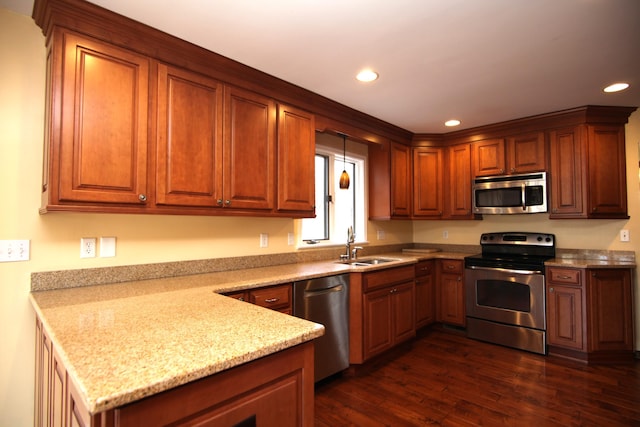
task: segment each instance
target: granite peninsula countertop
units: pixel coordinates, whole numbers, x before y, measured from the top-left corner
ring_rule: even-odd
[[[108,410],[251,361],[319,337],[325,332],[322,325],[226,297],[219,294],[350,272],[366,272],[406,265],[429,259],[462,259],[472,253],[442,251],[427,249],[410,249],[360,258],[390,258],[392,262],[364,267],[330,261],[297,263],[109,284],[67,288],[59,284],[60,289],[33,291],[30,298],[48,336],[84,400],[87,410],[93,414]],[[634,268],[636,259],[592,259],[570,257],[551,260],[546,265],[582,267]]]
[[[32,292],[30,298],[43,327],[80,393],[89,412],[93,414],[108,410],[251,361],[319,337],[325,332],[322,325],[226,297],[221,293],[272,285],[347,272],[371,270],[413,264],[419,257],[397,254],[385,254],[395,260],[386,264],[367,267],[356,267],[332,261],[293,264],[166,278]]]

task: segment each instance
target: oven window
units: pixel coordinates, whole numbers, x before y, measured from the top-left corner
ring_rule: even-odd
[[[482,306],[524,312],[530,312],[531,303],[530,298],[530,287],[524,284],[507,281],[497,280],[476,280],[477,305]]]

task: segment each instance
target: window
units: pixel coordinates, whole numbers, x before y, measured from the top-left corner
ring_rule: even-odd
[[[366,227],[365,190],[365,174],[366,148],[348,152],[343,162],[342,141],[329,135],[324,135],[321,139],[333,138],[329,145],[317,141],[315,163],[316,217],[302,219],[301,238],[304,246],[319,244],[345,244],[347,240],[347,229],[352,226],[356,235],[356,240],[360,242],[366,241]],[[347,190],[339,188],[339,178],[344,168],[350,176],[350,186]]]

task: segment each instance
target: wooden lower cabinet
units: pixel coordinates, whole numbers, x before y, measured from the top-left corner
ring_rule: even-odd
[[[451,325],[465,327],[466,323],[465,296],[463,270],[464,266],[463,260],[454,260],[442,259],[437,261],[437,275],[436,298],[436,321]]]
[[[631,276],[632,269],[587,269],[548,267],[546,275],[547,279],[547,329],[549,354],[584,361],[590,363],[606,363],[629,362],[633,360],[633,325],[632,314],[633,300]]]
[[[415,297],[416,329],[435,323],[435,261],[431,260],[419,261],[415,266]]]
[[[244,301],[291,315],[292,313],[292,284],[282,284],[284,285],[279,285],[229,293],[224,295],[243,301]]]
[[[314,422],[314,342],[307,342],[231,369],[212,375],[117,408],[92,415],[83,406],[76,386],[60,361],[38,318],[36,326],[36,345],[35,426],[94,427],[113,427],[218,425],[223,426],[247,425],[270,426],[312,426]]]
[[[414,266],[406,266],[386,269],[368,273],[352,273],[350,283],[350,364],[360,364],[406,340],[415,336],[415,297]]]

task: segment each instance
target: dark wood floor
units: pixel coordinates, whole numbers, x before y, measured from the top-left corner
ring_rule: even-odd
[[[334,378],[316,385],[315,413],[316,427],[331,426],[416,426],[433,425],[458,426],[640,426],[640,360],[631,365],[615,366],[587,366],[468,339],[461,335],[437,329],[422,332],[405,350],[384,361],[380,360],[355,376],[343,376]]]

